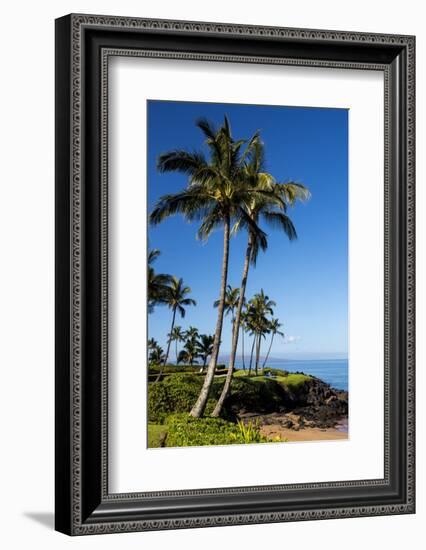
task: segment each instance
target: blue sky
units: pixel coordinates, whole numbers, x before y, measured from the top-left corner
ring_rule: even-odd
[[[276,338],[271,356],[277,357],[294,356],[347,356],[348,339],[348,111],[340,109],[179,102],[148,101],[148,207],[149,211],[161,195],[180,191],[186,184],[186,176],[175,173],[159,174],[156,169],[156,159],[160,153],[177,148],[192,150],[203,148],[203,135],[194,122],[201,117],[206,117],[218,126],[222,123],[225,113],[230,120],[233,136],[237,139],[250,137],[256,130],[260,130],[266,153],[266,169],[280,181],[297,180],[310,188],[312,198],[304,204],[299,203],[288,212],[297,230],[298,240],[291,242],[279,231],[267,228],[269,246],[266,253],[260,253],[256,267],[250,269],[246,297],[250,297],[262,288],[277,304],[273,314],[282,322],[286,339]],[[211,235],[206,244],[196,240],[197,224],[190,224],[177,215],[149,229],[149,247],[160,249],[161,253],[155,264],[156,271],[173,274],[182,278],[192,288],[192,297],[197,300],[197,306],[187,308],[186,318],[176,320],[184,329],[193,324],[203,333],[213,334],[217,312],[212,303],[218,298],[222,257],[223,235],[220,230]],[[247,236],[242,232],[231,240],[228,283],[239,287]],[[170,310],[162,305],[148,318],[149,336],[156,338],[164,347],[171,320]],[[227,353],[230,348],[230,318],[224,322],[221,353]]]

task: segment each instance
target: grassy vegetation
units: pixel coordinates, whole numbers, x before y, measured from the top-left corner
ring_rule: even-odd
[[[165,377],[163,381],[149,384],[148,401],[148,418],[150,422],[159,423],[164,423],[167,416],[173,413],[188,413],[196,400],[201,389],[203,381],[202,377],[193,374],[179,373]],[[207,415],[211,413],[220,391],[223,384],[223,379],[215,381],[206,410]]]
[[[163,373],[167,374],[168,373],[198,373],[202,366],[198,364],[194,365],[181,364],[177,365],[172,363],[167,363],[163,368]],[[160,366],[150,364],[148,372],[150,374],[157,374],[160,370]],[[227,370],[226,365],[222,364],[217,364],[217,370]]]
[[[163,424],[148,423],[148,447],[151,448],[163,446],[165,442],[168,430],[168,426]]]
[[[290,373],[287,371],[282,371],[277,369],[265,368],[261,375],[257,376],[250,376],[249,381],[274,381],[283,385],[287,390],[296,391],[306,382],[312,379],[312,377],[303,373]],[[240,370],[235,372],[234,376],[237,378],[246,377],[248,371]]]
[[[292,391],[296,391],[306,382],[312,379],[312,377],[301,373],[290,373],[285,377],[277,377],[277,381],[283,384],[287,388]]]
[[[222,411],[222,418],[217,419],[209,417],[224,385],[224,377],[215,377],[204,416],[200,419],[194,419],[188,414],[201,389],[203,378],[192,372],[183,371],[168,375],[160,382],[149,384],[148,401],[148,447],[168,446],[207,445],[252,442],[261,436],[256,426],[247,427],[236,423],[237,415],[242,411],[262,413],[268,413],[282,410],[283,406],[290,404],[295,397],[303,397],[307,387],[306,383],[311,377],[301,373],[289,373],[282,371],[270,372],[270,376],[249,376],[243,371],[236,371],[227,400]]]
[[[178,413],[167,416],[164,424],[148,423],[148,446],[151,448],[163,446],[171,447],[190,446],[219,445],[260,443],[276,441],[280,441],[279,438],[270,439],[261,435],[258,425],[256,423],[250,422],[246,425],[241,422],[236,423],[230,422],[220,418],[214,418],[208,417],[197,419],[190,416],[186,413]]]

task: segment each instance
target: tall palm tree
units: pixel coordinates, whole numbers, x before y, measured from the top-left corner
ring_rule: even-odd
[[[270,345],[269,346],[268,351],[262,366],[262,369],[264,369],[266,364],[269,357],[273,342],[275,335],[280,335],[278,336],[284,337],[284,333],[278,329],[282,326],[282,325],[277,318],[274,318],[269,321],[268,330],[268,331],[271,335]]]
[[[250,302],[251,310],[253,314],[253,323],[256,336],[256,351],[255,370],[257,376],[258,372],[261,344],[261,339],[266,337],[269,325],[269,322],[266,316],[267,314],[273,315],[273,308],[277,304],[267,296],[261,288],[261,291],[254,296]]]
[[[199,331],[196,327],[190,326],[189,326],[187,330],[185,332],[185,339],[188,340],[196,341],[199,336]]]
[[[150,338],[149,340],[148,338],[148,350],[154,349],[158,344],[156,340],[154,338]]]
[[[194,339],[190,339],[186,341],[186,342],[183,348],[180,352],[178,356],[178,363],[189,363],[190,366],[193,366],[194,363],[197,364],[197,359],[199,356],[197,343]]]
[[[184,342],[185,340],[186,335],[185,331],[183,331],[181,326],[174,326],[173,330],[172,331],[169,336],[172,339],[170,340],[175,342],[175,348],[176,362],[177,364],[178,352],[178,343],[180,342]]]
[[[251,376],[252,366],[253,364],[254,350],[256,342],[256,334],[254,330],[254,325],[252,325],[250,321],[248,324],[248,329],[251,336],[253,337],[250,355],[249,367],[248,371],[248,375]]]
[[[253,300],[251,300],[248,305],[246,321],[247,330],[252,337],[252,342],[248,374],[251,375],[254,358],[254,362],[256,375],[258,374],[258,370],[257,365],[260,352],[260,345],[259,340],[263,337],[268,325],[268,320],[263,312],[253,304]]]
[[[287,206],[292,205],[298,200],[304,200],[310,197],[309,192],[305,186],[294,182],[278,183],[273,176],[264,170],[264,146],[257,133],[249,152],[244,166],[242,178],[250,189],[257,189],[259,193],[252,193],[249,200],[245,205],[246,212],[251,221],[259,229],[259,220],[279,229],[287,236],[290,241],[297,238],[295,227],[287,214]],[[239,301],[236,309],[235,320],[235,328],[233,332],[231,352],[227,375],[221,394],[211,416],[219,416],[230,389],[235,363],[241,317],[250,264],[255,265],[259,250],[267,250],[267,240],[258,238],[258,232],[252,230],[253,225],[246,222],[246,218],[241,218],[233,230],[239,230],[238,224],[247,230],[248,238],[239,293]]]
[[[147,283],[148,287],[148,313],[152,313],[154,310],[154,306],[158,304],[164,304],[170,283],[171,283],[172,277],[167,274],[160,274],[156,273],[152,265],[161,253],[158,249],[152,249],[148,255],[148,279]]]
[[[251,195],[257,193],[257,189],[250,189],[244,182],[242,175],[245,160],[248,156],[255,140],[254,136],[249,142],[243,140],[235,141],[232,136],[229,121],[226,116],[223,125],[217,130],[205,119],[198,120],[197,125],[203,133],[209,152],[209,159],[201,152],[194,153],[183,150],[174,150],[160,155],[156,166],[160,172],[179,172],[188,176],[188,186],[178,193],[161,197],[150,216],[150,223],[157,224],[174,214],[181,214],[189,221],[202,221],[197,234],[200,239],[206,240],[214,229],[223,227],[223,252],[219,301],[213,348],[203,385],[197,400],[190,413],[195,418],[203,415],[213,381],[218,358],[223,322],[228,271],[231,222],[244,220],[244,225],[251,227],[256,234],[261,247],[264,245],[265,236],[248,214],[244,206],[249,200]]]
[[[225,315],[231,314],[231,322],[232,330],[234,330],[235,314],[235,310],[238,304],[239,300],[239,288],[234,288],[230,286],[232,285],[227,285],[225,296],[225,300],[224,305]],[[217,308],[221,302],[218,299],[214,303],[214,307]]]
[[[241,354],[242,364],[243,370],[246,370],[245,359],[245,353],[244,344],[245,340],[244,335],[248,331],[247,322],[247,310],[242,310],[240,316],[241,343],[242,345],[241,348]]]
[[[180,315],[182,319],[185,317],[185,306],[196,305],[196,301],[186,296],[191,293],[190,287],[184,285],[182,278],[173,277],[170,285],[169,285],[167,294],[165,297],[165,301],[170,309],[172,310],[172,318],[170,331],[167,344],[167,347],[163,363],[163,367],[161,368],[158,377],[158,381],[161,377],[163,368],[167,362],[169,355],[176,315],[177,311]]]
[[[256,362],[256,356],[258,348],[258,341],[260,332],[262,332],[267,325],[268,321],[265,315],[260,313],[252,299],[248,302],[244,317],[244,322],[246,331],[252,338],[248,374],[250,377],[252,368]]]
[[[149,360],[151,364],[156,365],[160,365],[164,359],[164,352],[162,348],[157,344],[151,349],[151,351],[149,356]]]
[[[204,371],[206,365],[207,359],[213,352],[214,337],[215,336],[211,335],[201,334],[197,342],[197,347],[199,356],[203,361],[200,373]]]

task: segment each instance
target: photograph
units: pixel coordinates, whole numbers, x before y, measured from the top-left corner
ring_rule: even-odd
[[[268,443],[280,444],[314,441],[344,441],[349,439],[349,380],[348,183],[348,141],[349,109],[339,108],[147,100],[147,128],[147,363],[139,366],[146,371],[147,395],[147,448],[156,448]]]
[[[39,426],[30,432],[56,455],[46,462],[42,453],[38,470],[54,473],[56,532],[76,536],[122,534],[124,546],[130,533],[172,531],[174,539],[224,525],[230,534],[237,525],[255,532],[257,523],[272,533],[287,521],[295,544],[313,528],[310,545],[331,545],[316,526],[330,519],[337,534],[351,548],[358,540],[349,518],[370,526],[374,538],[386,530],[387,547],[400,542],[416,512],[415,305],[416,31],[421,32],[419,20],[399,10],[396,18],[383,19],[383,6],[372,11],[367,30],[363,10],[342,13],[312,3],[309,21],[276,11],[262,22],[257,9],[242,18],[240,12],[223,23],[217,7],[211,22],[198,2],[189,7],[171,5],[157,12],[131,15],[70,13],[59,7],[55,22],[55,202],[55,240],[54,347],[55,431],[52,427],[52,407],[31,382],[22,386],[48,407],[46,413],[48,440],[41,441]],[[52,225],[30,199],[42,189],[29,177],[30,200],[23,200],[22,185],[7,186],[19,190],[19,226],[30,210],[52,230]],[[19,229],[14,234],[38,240],[21,266],[39,265],[39,232]],[[41,508],[24,505],[22,518],[31,522]],[[24,318],[16,304],[16,293],[9,292],[20,328]],[[53,144],[52,124],[29,124],[44,131]],[[19,168],[38,164],[13,162],[12,184]],[[31,438],[22,437],[23,455],[31,448]],[[29,418],[24,409],[19,434],[24,433]],[[31,359],[27,376],[41,376]],[[12,348],[36,352],[31,343]],[[49,239],[50,263],[53,268],[53,241]],[[47,310],[44,295],[36,312]],[[53,288],[44,268],[43,284]],[[42,27],[52,50],[51,32]],[[31,150],[43,141],[31,139]]]

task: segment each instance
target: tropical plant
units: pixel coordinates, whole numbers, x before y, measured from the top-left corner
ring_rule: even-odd
[[[186,341],[186,342],[183,348],[180,352],[178,356],[178,363],[187,363],[191,366],[198,363],[199,352],[198,350],[197,341],[194,339],[190,339]]]
[[[160,304],[164,304],[167,296],[169,286],[172,280],[171,276],[167,274],[156,273],[152,265],[161,253],[158,249],[152,249],[148,255],[148,272],[147,276],[148,280],[147,282],[148,288],[148,313],[152,313],[154,310],[154,306]]]
[[[213,416],[219,416],[225,400],[229,392],[234,370],[241,316],[245,298],[245,292],[250,264],[255,265],[257,260],[259,249],[266,250],[267,242],[263,232],[259,233],[259,220],[263,221],[273,227],[281,229],[290,241],[297,238],[295,227],[287,214],[287,206],[292,205],[298,200],[304,200],[310,197],[309,192],[305,186],[294,182],[278,183],[273,176],[264,170],[264,146],[257,133],[254,138],[245,163],[242,177],[248,188],[258,190],[257,194],[253,192],[244,207],[248,217],[252,223],[247,223],[246,218],[241,217],[232,230],[237,231],[241,226],[247,230],[248,238],[239,293],[239,299],[236,310],[235,319],[235,327],[233,327],[232,345],[227,375],[222,393],[213,412]]]
[[[279,330],[279,329],[282,325],[279,321],[279,319],[274,318],[269,321],[268,327],[268,331],[271,335],[270,345],[262,366],[262,369],[264,369],[270,354],[275,335],[280,335],[278,336],[284,337],[284,333]]]
[[[251,374],[253,361],[255,344],[256,344],[255,332],[255,328],[253,317],[250,310],[248,310],[247,315],[246,323],[247,331],[252,338],[252,343],[251,347],[248,373],[249,377]]]
[[[166,364],[168,359],[174,326],[177,312],[178,312],[182,319],[185,317],[185,306],[197,305],[194,299],[186,297],[191,293],[190,287],[184,285],[182,278],[173,277],[168,288],[168,291],[164,298],[165,302],[172,311],[172,318],[170,331],[168,339],[166,352],[164,357],[163,366]],[[157,380],[160,380],[162,375],[162,369],[160,369]]]
[[[242,364],[243,370],[246,370],[245,357],[245,340],[244,335],[248,332],[247,321],[247,311],[248,310],[244,309],[241,312],[240,317],[240,321],[241,343],[241,354]],[[246,304],[244,299],[244,301],[244,307]]]
[[[150,223],[159,224],[171,215],[182,214],[189,222],[202,221],[197,234],[198,238],[206,240],[214,229],[223,227],[223,252],[218,310],[213,349],[201,392],[191,411],[192,416],[199,417],[203,415],[213,380],[218,358],[222,331],[228,270],[231,223],[235,222],[248,227],[257,235],[257,240],[263,248],[266,237],[249,215],[245,206],[258,191],[249,188],[242,177],[244,166],[257,135],[247,142],[243,140],[235,141],[232,136],[229,121],[226,116],[223,125],[217,130],[205,119],[198,120],[197,125],[203,133],[209,152],[209,159],[201,152],[190,152],[183,150],[174,150],[160,155],[157,164],[159,172],[179,172],[188,176],[188,186],[176,194],[162,196],[150,214]]]
[[[225,300],[224,305],[225,315],[231,314],[231,322],[232,330],[234,330],[235,316],[235,310],[238,304],[239,300],[239,288],[234,288],[230,286],[232,285],[227,285],[225,296]],[[218,299],[214,303],[214,307],[217,308],[221,302]]]
[[[207,361],[208,357],[212,354],[213,350],[214,337],[215,336],[211,335],[201,334],[197,342],[197,348],[199,357],[201,358],[203,362],[200,372],[204,371]]]
[[[255,295],[250,302],[251,321],[254,333],[255,334],[256,346],[255,373],[258,375],[258,371],[262,338],[265,338],[269,328],[269,321],[266,316],[268,314],[273,315],[273,308],[277,304],[267,296],[261,288],[261,292]]]
[[[259,426],[251,422],[246,426],[241,423],[237,424],[220,418],[207,418],[201,420],[181,413],[177,414],[169,415],[167,419],[168,425],[167,446],[171,447],[213,445],[243,444],[271,442],[275,440],[266,437],[261,434]]]
[[[189,326],[187,330],[185,332],[185,339],[188,340],[196,341],[197,340],[199,336],[199,332],[197,328],[192,326]]]
[[[149,340],[148,338],[148,350],[154,349],[158,344],[156,340],[154,338],[150,338]]]
[[[149,362],[154,365],[159,365],[163,362],[165,357],[164,352],[164,350],[157,344],[155,344],[152,348],[149,355]]]
[[[170,339],[175,342],[175,348],[176,362],[177,364],[178,352],[178,343],[180,342],[184,342],[186,337],[186,333],[182,329],[182,327],[178,326],[174,326],[174,328],[173,329],[169,335]]]

